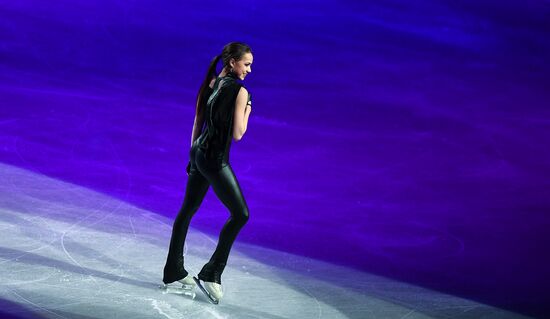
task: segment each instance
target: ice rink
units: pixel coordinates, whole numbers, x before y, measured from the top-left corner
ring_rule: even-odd
[[[458,318],[550,318],[550,253],[550,82],[550,1],[324,0],[241,1],[227,5],[201,1],[101,0],[0,0],[0,305],[0,317],[33,318],[351,318],[363,319]],[[159,287],[173,221],[182,203],[188,180],[186,173],[198,90],[215,55],[231,40],[248,43],[255,57],[251,72],[243,83],[252,95],[253,107],[245,137],[231,146],[230,161],[250,211],[250,218],[236,240],[223,275],[226,294],[218,306],[211,304],[198,290],[194,301],[185,295],[165,294]],[[193,221],[185,250],[186,268],[196,275],[213,251],[228,211],[210,188]]]
[[[520,318],[523,317],[471,301],[432,291],[408,284],[299,256],[241,243],[235,244],[223,277],[225,295],[219,305],[212,305],[197,288],[196,297],[164,292],[160,288],[171,228],[171,220],[93,191],[11,166],[0,164],[0,265],[0,276],[3,280],[0,290],[2,316],[10,315],[16,318],[295,318],[359,318]],[[206,262],[215,247],[216,239],[191,228],[185,249],[186,267],[193,275]],[[325,278],[321,280],[303,274],[305,270]]]

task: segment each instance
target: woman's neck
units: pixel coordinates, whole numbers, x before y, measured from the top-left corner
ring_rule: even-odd
[[[219,73],[218,77],[224,77],[230,75],[225,68]]]

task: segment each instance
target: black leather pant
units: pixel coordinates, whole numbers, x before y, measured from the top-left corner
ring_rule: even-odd
[[[191,219],[199,207],[210,185],[217,196],[230,211],[230,216],[221,231],[216,249],[208,262],[198,274],[198,278],[205,281],[221,283],[221,275],[226,265],[230,250],[236,237],[249,218],[249,212],[239,184],[229,163],[225,162],[221,163],[206,159],[203,151],[194,143],[190,153],[190,169],[183,204],[174,222],[172,232],[169,251],[164,271],[163,283],[169,283],[186,277],[188,273],[184,268],[183,255],[183,247]]]

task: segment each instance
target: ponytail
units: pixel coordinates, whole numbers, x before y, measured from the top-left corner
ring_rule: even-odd
[[[197,98],[196,113],[198,117],[202,116],[203,108],[201,107],[202,103],[202,99],[204,94],[204,92],[209,85],[212,78],[216,76],[216,68],[217,64],[221,58],[223,56],[220,54],[215,56],[211,62],[209,67],[205,78],[199,90],[199,92]]]
[[[209,67],[205,78],[200,88],[197,98],[196,113],[197,117],[202,117],[203,111],[202,107],[204,94],[206,90],[209,86],[210,82],[216,75],[216,67],[221,58],[223,61],[223,66],[226,67],[230,64],[230,60],[233,59],[236,61],[240,60],[242,56],[246,53],[251,53],[250,47],[246,44],[242,42],[230,42],[223,47],[222,53],[215,56],[211,62]]]

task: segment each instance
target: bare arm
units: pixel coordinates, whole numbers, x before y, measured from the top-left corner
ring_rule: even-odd
[[[245,87],[241,87],[237,96],[236,101],[233,125],[233,137],[235,141],[239,141],[245,133],[247,129],[248,120],[251,112],[251,106],[247,105],[248,99],[248,92]]]

